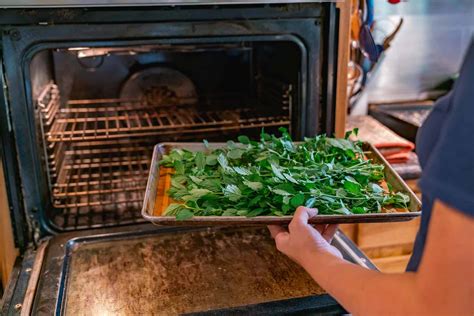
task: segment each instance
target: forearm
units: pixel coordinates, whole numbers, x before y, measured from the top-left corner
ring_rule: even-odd
[[[303,266],[309,274],[350,312],[357,315],[378,315],[387,314],[388,310],[392,314],[404,314],[416,312],[420,305],[420,296],[416,286],[416,276],[414,273],[394,274],[383,274],[376,271],[369,270],[353,264],[327,253],[318,253],[310,257]]]
[[[341,259],[324,236],[326,230],[322,233],[308,224],[308,219],[317,214],[314,209],[298,208],[288,230],[278,226],[270,228],[278,249],[303,266],[310,275],[351,313],[362,315],[471,315],[474,308],[472,297],[474,290],[474,257],[472,244],[474,228],[473,218],[436,200],[434,207],[422,261],[416,273],[392,274],[384,274],[357,266]]]

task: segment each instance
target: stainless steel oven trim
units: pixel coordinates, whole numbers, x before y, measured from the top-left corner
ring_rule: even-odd
[[[205,0],[80,0],[66,0],[62,1],[56,0],[39,0],[35,1],[27,0],[4,0],[0,5],[3,8],[34,8],[57,7],[96,7],[119,6],[143,6],[194,5],[228,5],[251,4],[274,4],[297,3],[312,3],[335,2],[342,2],[345,0],[219,0],[215,1]]]

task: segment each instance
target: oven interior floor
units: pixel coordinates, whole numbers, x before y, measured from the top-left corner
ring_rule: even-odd
[[[64,309],[67,315],[146,315],[150,314],[170,315],[226,308],[326,293],[309,276],[305,271],[276,250],[273,241],[265,228],[233,228],[222,230],[206,230],[168,233],[154,237],[145,237],[117,242],[109,241],[79,244],[75,246],[70,258],[69,276],[65,292],[66,297]]]

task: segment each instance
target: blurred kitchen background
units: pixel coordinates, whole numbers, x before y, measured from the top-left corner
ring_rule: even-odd
[[[448,92],[457,77],[466,49],[473,38],[474,30],[474,0],[427,0],[385,1],[380,0],[356,1],[352,0],[352,5],[359,8],[359,20],[353,16],[358,13],[353,6],[351,24],[351,62],[349,66],[349,84],[348,88],[349,102],[347,129],[357,126],[364,126],[361,137],[379,144],[382,150],[387,150],[386,146],[395,151],[395,156],[392,152],[385,156],[393,162],[395,168],[420,197],[422,193],[416,185],[421,173],[414,147],[417,130],[429,114],[436,99]],[[419,224],[419,219],[407,223],[349,225],[342,228],[373,261],[383,272],[400,272],[404,270],[408,261]],[[378,50],[374,48],[366,34],[358,29],[363,27],[364,23],[369,24],[371,33]]]

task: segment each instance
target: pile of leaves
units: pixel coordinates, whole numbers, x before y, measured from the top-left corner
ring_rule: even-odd
[[[262,131],[260,141],[254,141],[245,136],[238,137],[238,142],[229,141],[225,147],[211,150],[205,140],[206,152],[193,152],[182,149],[173,149],[168,155],[164,155],[160,165],[167,167],[174,168],[175,172],[172,176],[169,196],[180,203],[170,204],[164,215],[175,216],[179,220],[189,219],[193,216],[245,216],[249,217],[269,215],[274,216],[292,215],[297,207],[302,205],[318,208],[320,214],[360,214],[381,212],[384,207],[406,208],[410,198],[401,192],[394,193],[391,188],[385,190],[379,185],[384,178],[384,166],[365,159],[360,142],[353,142],[348,139],[350,133],[343,139],[332,138],[321,135],[313,138],[305,138],[303,142],[295,144],[286,129],[280,129],[282,136],[277,138]]]

